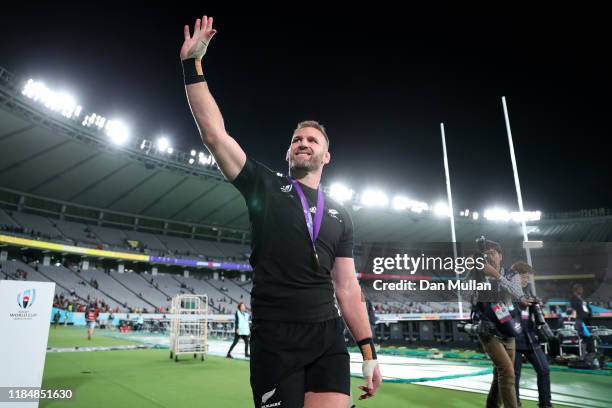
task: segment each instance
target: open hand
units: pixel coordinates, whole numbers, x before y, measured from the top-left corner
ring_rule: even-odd
[[[181,60],[192,58],[201,59],[204,55],[211,40],[218,30],[213,29],[213,17],[203,16],[202,20],[197,19],[194,25],[193,35],[190,34],[190,30],[188,25],[184,25],[184,42],[180,51],[180,56]]]

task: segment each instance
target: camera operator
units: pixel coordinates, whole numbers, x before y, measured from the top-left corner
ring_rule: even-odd
[[[515,317],[521,321],[522,333],[516,336],[515,376],[516,398],[521,407],[519,386],[523,355],[532,365],[537,374],[538,400],[538,408],[552,408],[551,397],[550,373],[547,358],[542,349],[540,343],[550,341],[551,330],[546,326],[547,331],[541,327],[546,324],[538,301],[531,292],[529,284],[534,272],[531,266],[524,262],[516,262],[511,266],[511,270],[520,276],[521,284],[526,297],[519,302],[515,302]]]
[[[486,408],[498,407],[502,401],[505,408],[518,408],[515,386],[514,359],[515,355],[515,338],[518,332],[522,331],[520,323],[515,322],[511,314],[514,308],[513,302],[521,300],[524,296],[519,275],[511,271],[506,272],[501,266],[502,256],[502,250],[499,244],[481,237],[477,242],[482,255],[486,262],[483,269],[478,271],[480,279],[490,282],[495,289],[493,297],[476,293],[473,303],[472,313],[475,320],[480,322],[478,335],[484,350],[491,360],[494,367],[493,381],[487,397]]]

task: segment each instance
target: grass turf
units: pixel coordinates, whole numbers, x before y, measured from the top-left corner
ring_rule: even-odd
[[[196,406],[203,407],[253,407],[249,383],[249,366],[247,361],[233,360],[210,356],[204,362],[185,356],[177,363],[170,359],[168,350],[130,350],[77,353],[48,353],[42,387],[46,389],[72,389],[75,397],[70,401],[49,401],[41,403],[41,407],[97,406],[119,408]],[[435,401],[444,401],[444,407],[467,407],[484,406],[484,396],[479,394],[432,388],[408,384],[390,384],[383,384],[380,394],[373,399],[359,403],[358,407],[402,407],[409,403],[411,407],[436,407]],[[353,379],[353,393],[358,394],[357,385],[362,383],[357,379]]]
[[[92,340],[87,340],[87,330],[85,327],[65,326],[60,325],[56,329],[52,326],[50,327],[48,340],[48,347],[53,348],[82,347],[89,347],[127,345],[132,345],[141,344],[125,339],[120,339],[111,337],[104,335],[106,331],[99,329],[95,329]]]
[[[47,353],[43,382],[43,389],[72,389],[74,396],[71,401],[42,401],[39,407],[106,407],[119,408],[196,406],[201,407],[228,407],[237,408],[253,406],[249,382],[249,366],[247,361],[210,356],[204,362],[183,355],[178,363],[169,359],[169,350],[150,349],[144,350],[107,351],[72,353]],[[441,406],[453,408],[481,407],[485,406],[485,395],[409,384],[383,383],[379,393],[375,398],[365,401],[356,401],[358,407],[368,408],[421,407],[437,407]],[[49,346],[65,347],[83,344],[91,346],[126,344],[132,343],[121,339],[108,338],[103,335],[104,331],[97,331],[92,341],[85,340],[86,330],[82,328],[60,328],[50,330]],[[352,378],[353,395],[359,395],[358,385],[362,384],[362,379]],[[529,408],[537,406],[533,401],[523,401],[523,406]]]

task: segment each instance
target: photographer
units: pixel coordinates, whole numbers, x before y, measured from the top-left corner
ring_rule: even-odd
[[[515,302],[515,316],[520,320],[523,331],[516,338],[515,377],[517,401],[520,407],[520,395],[519,386],[523,355],[532,365],[537,374],[538,398],[538,407],[543,408],[552,407],[551,400],[551,393],[550,374],[548,362],[540,344],[549,340],[542,326],[546,325],[540,307],[539,300],[535,299],[530,290],[529,284],[534,272],[530,265],[524,262],[516,262],[511,266],[511,270],[519,275],[526,298],[519,302]],[[552,335],[549,328],[548,333]]]
[[[587,346],[587,352],[595,352],[595,347],[594,340],[588,328],[590,316],[592,318],[592,310],[590,304],[583,298],[584,292],[584,287],[580,284],[574,284],[572,287],[572,295],[570,301],[571,307],[575,313],[575,329],[579,335],[585,342]]]
[[[487,399],[486,408],[498,407],[502,401],[505,408],[514,408],[518,407],[515,388],[514,359],[515,355],[515,338],[521,330],[520,324],[516,324],[511,314],[514,301],[520,301],[524,296],[519,275],[511,271],[507,272],[501,267],[502,255],[502,250],[499,244],[483,237],[477,241],[483,258],[486,262],[483,269],[478,271],[480,279],[490,282],[494,288],[493,294],[488,296],[480,293],[476,293],[473,303],[472,313],[475,321],[479,322],[480,329],[478,335],[484,350],[491,360],[494,367],[493,381]]]

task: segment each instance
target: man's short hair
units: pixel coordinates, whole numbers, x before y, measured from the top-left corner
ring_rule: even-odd
[[[329,143],[330,145],[329,138],[326,131],[324,126],[318,122],[313,120],[308,120],[298,123],[296,128],[294,131],[294,133],[300,129],[304,128],[308,128],[308,127],[317,129],[318,130],[323,134],[327,143],[328,148],[329,148]]]
[[[530,274],[534,272],[532,267],[527,263],[522,261],[518,261],[518,262],[513,263],[510,269],[516,272],[521,275]]]
[[[484,250],[486,251],[490,250],[494,250],[501,254],[502,252],[502,248],[500,244],[494,241],[488,240],[486,240],[484,246]]]

